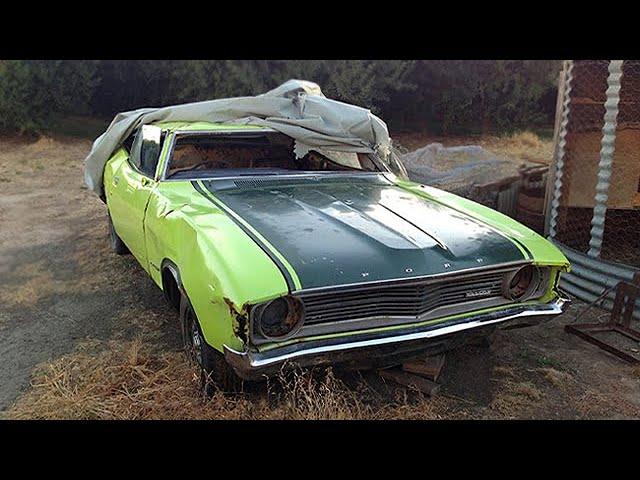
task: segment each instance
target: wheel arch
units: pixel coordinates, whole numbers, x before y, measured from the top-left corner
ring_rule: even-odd
[[[180,309],[180,295],[186,295],[182,282],[179,268],[171,259],[166,258],[162,260],[160,269],[162,288],[165,298],[176,310]]]

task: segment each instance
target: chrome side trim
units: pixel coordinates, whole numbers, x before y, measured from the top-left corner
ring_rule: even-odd
[[[424,326],[422,330],[406,333],[390,334],[383,332],[380,336],[363,340],[354,340],[354,336],[318,340],[276,348],[265,352],[237,351],[225,345],[223,347],[226,360],[236,371],[239,375],[250,378],[261,371],[267,371],[288,361],[296,360],[303,364],[314,364],[320,358],[327,363],[331,363],[331,358],[337,358],[337,354],[384,346],[402,344],[408,342],[433,339],[492,325],[499,326],[523,319],[531,318],[532,324],[562,313],[571,301],[561,297],[548,304],[522,306],[495,312],[491,312],[468,317],[456,323],[447,322],[442,326]]]

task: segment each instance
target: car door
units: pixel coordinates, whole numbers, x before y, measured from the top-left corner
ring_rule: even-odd
[[[128,160],[123,162],[112,178],[112,193],[110,197],[109,208],[114,226],[117,233],[143,267],[148,271],[146,248],[143,227],[144,217],[151,193],[156,186],[156,170],[161,149],[162,132],[159,127],[144,124],[138,131],[133,142]]]

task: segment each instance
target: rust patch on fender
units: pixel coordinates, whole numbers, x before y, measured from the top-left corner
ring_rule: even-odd
[[[239,308],[233,301],[226,297],[222,297],[229,310],[230,314],[234,320],[233,323],[233,328],[234,334],[246,344],[248,337],[248,310],[246,304]]]

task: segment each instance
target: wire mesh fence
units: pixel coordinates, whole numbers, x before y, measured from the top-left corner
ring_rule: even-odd
[[[609,71],[609,60],[573,61],[569,90],[568,120],[565,137],[564,162],[556,223],[556,240],[582,253],[587,253],[592,235],[592,223],[594,219],[594,208],[597,204],[596,187],[601,170],[600,163]],[[600,253],[600,258],[640,268],[640,61],[625,61],[622,65],[622,73],[614,153],[604,219],[604,231]]]
[[[630,60],[623,63],[617,128],[611,180],[607,202],[601,258],[638,267],[640,267],[640,60]]]
[[[603,121],[605,110],[607,71],[608,61],[574,61],[569,94],[570,98],[565,150],[564,155],[563,181],[560,193],[556,232],[556,239],[570,247],[585,254],[589,247],[591,221],[593,214],[596,181]]]

